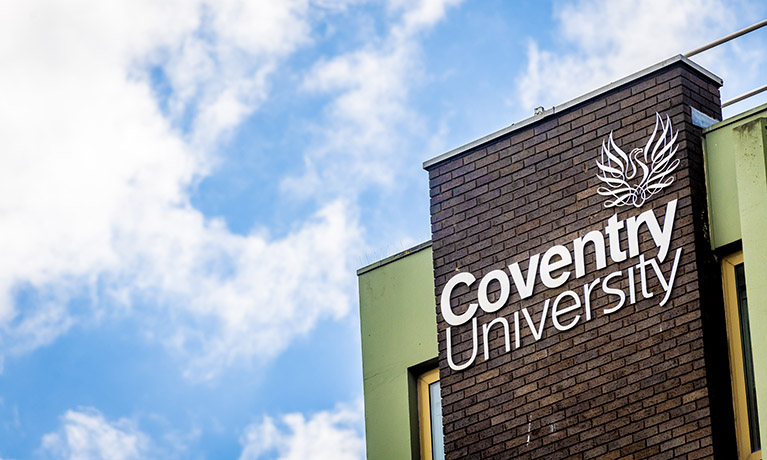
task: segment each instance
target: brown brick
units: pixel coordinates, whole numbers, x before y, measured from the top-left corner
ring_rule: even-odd
[[[536,325],[545,304],[566,289],[582,294],[584,284],[619,269],[624,274],[611,285],[627,292],[626,271],[638,263],[637,257],[596,270],[593,254],[587,250],[585,277],[576,279],[574,273],[563,287],[549,290],[538,279],[532,297],[522,300],[512,283],[510,302],[496,313],[477,312],[479,341],[476,362],[464,371],[452,371],[447,363],[446,324],[437,312],[446,458],[520,459],[657,458],[704,458],[729,447],[714,426],[728,428],[726,420],[719,422],[712,416],[713,389],[706,355],[708,309],[718,308],[715,287],[718,273],[703,230],[706,208],[700,130],[690,124],[689,105],[720,118],[718,87],[682,64],[671,66],[571,108],[549,116],[429,169],[435,282],[435,293],[439,296],[447,280],[459,271],[469,271],[479,279],[492,270],[507,270],[507,266],[518,261],[526,274],[528,258],[558,244],[571,249],[573,239],[594,230],[602,231],[615,209],[605,209],[595,190],[600,184],[595,174],[603,140],[612,132],[614,141],[626,151],[643,145],[655,126],[655,111],[669,115],[679,133],[677,141],[680,162],[673,185],[641,208],[618,208],[621,220],[652,208],[661,217],[669,200],[678,199],[671,251],[661,266],[667,271],[676,248],[683,248],[673,293],[664,308],[657,305],[664,292],[651,269],[646,280],[654,296],[645,300],[638,285],[636,304],[626,302],[621,310],[605,316],[603,310],[614,305],[617,299],[602,292],[598,283],[590,299],[592,318],[588,322],[581,308],[578,324],[568,331],[556,331],[548,318],[539,340],[534,340],[521,310],[525,307]],[[471,357],[473,338],[470,323],[450,329],[454,357],[461,362]],[[501,327],[495,327],[489,339],[489,361],[484,361],[482,326],[500,315],[510,322],[512,351],[506,352]],[[470,290],[465,286],[455,291],[456,312],[476,300],[477,281]],[[651,258],[656,248],[646,228],[640,232],[640,250]],[[515,348],[514,312],[518,312],[522,332],[521,347]],[[491,299],[500,291],[496,282],[490,291]],[[565,323],[575,317],[573,312],[562,316]]]

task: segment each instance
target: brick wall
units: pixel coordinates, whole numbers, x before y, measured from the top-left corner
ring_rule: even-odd
[[[726,355],[722,332],[720,280],[707,240],[705,190],[700,130],[691,123],[690,106],[720,119],[718,85],[681,60],[461,154],[428,167],[430,181],[433,249],[445,445],[447,459],[493,459],[686,458],[731,457],[734,447]],[[452,294],[457,314],[477,299],[476,288],[484,274],[516,262],[525,270],[528,258],[558,244],[571,247],[572,241],[592,230],[602,231],[616,210],[621,220],[653,208],[661,224],[667,201],[678,199],[671,248],[663,266],[668,271],[676,249],[683,248],[670,301],[662,307],[657,304],[663,291],[656,278],[648,276],[649,289],[655,294],[608,315],[600,313],[566,331],[557,331],[549,320],[539,341],[524,327],[520,347],[506,353],[502,327],[491,328],[489,335],[489,360],[485,360],[481,336],[476,361],[464,371],[453,371],[447,363],[446,328],[439,306],[442,289],[453,274],[470,271],[478,280],[469,288],[462,284]],[[605,197],[597,195],[596,165],[603,140],[612,131],[616,144],[626,151],[644,145],[654,129],[656,112],[670,117],[674,129],[679,129],[677,158],[681,159],[674,184],[639,207],[604,208]],[[637,257],[596,270],[593,252],[587,252],[587,276],[551,290],[537,283],[533,296],[521,301],[514,290],[508,304],[493,314],[477,309],[479,325],[503,315],[511,324],[514,312],[526,307],[538,325],[545,301],[568,289],[579,291],[585,282],[637,265]],[[469,359],[473,347],[472,322],[451,328],[452,358],[459,363]],[[598,289],[591,299],[592,311],[599,312],[616,302]],[[641,249],[654,254],[653,240],[645,227],[641,234]],[[615,286],[627,292],[628,281],[617,281]],[[498,296],[499,283],[492,283],[491,296]]]

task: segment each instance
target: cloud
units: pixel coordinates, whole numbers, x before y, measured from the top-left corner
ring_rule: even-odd
[[[44,435],[42,439],[41,452],[44,458],[60,460],[98,460],[102,459],[119,460],[139,460],[149,458],[151,443],[149,437],[140,431],[134,422],[124,418],[113,422],[107,421],[99,411],[90,408],[75,410],[69,410],[61,418],[61,427],[55,432]]]
[[[148,335],[156,337],[185,359],[184,366],[191,378],[206,378],[238,360],[270,359],[298,335],[306,333],[321,318],[337,318],[347,313],[354,280],[348,248],[359,244],[360,231],[352,203],[334,199],[323,200],[312,215],[284,235],[274,236],[259,225],[246,235],[232,234],[224,221],[206,217],[190,204],[190,195],[198,182],[210,172],[229,134],[262,103],[268,92],[270,75],[288,55],[310,42],[307,1],[257,2],[230,0],[223,2],[190,1],[60,2],[5,2],[0,5],[0,58],[8,70],[0,73],[0,87],[5,95],[0,111],[0,149],[3,159],[0,177],[0,356],[21,354],[50,343],[74,325],[117,312],[140,312]],[[91,309],[81,308],[84,298]]]
[[[365,441],[361,434],[363,427],[362,401],[350,406],[340,405],[333,410],[317,412],[313,414],[291,413],[275,419],[265,416],[244,428],[240,437],[242,449],[239,460],[277,459],[282,460],[363,460],[365,456]],[[146,460],[158,458],[184,458],[189,456],[189,442],[198,441],[199,431],[179,436],[177,432],[166,433],[164,437],[155,439],[140,429],[135,419],[125,418],[110,420],[95,408],[86,407],[66,411],[60,418],[60,426],[53,432],[43,435],[36,457],[54,460]],[[165,444],[157,444],[156,439],[162,440]]]
[[[363,243],[358,197],[370,184],[391,186],[406,150],[398,134],[418,131],[419,118],[407,108],[408,90],[418,72],[419,37],[440,20],[457,0],[394,1],[385,6],[393,19],[383,41],[314,64],[302,85],[305,91],[334,95],[316,135],[319,142],[304,153],[305,172],[283,182],[284,191],[313,199],[314,209],[282,235],[272,235],[264,222],[243,235],[231,232],[224,220],[208,217],[192,206],[190,198],[198,183],[214,170],[233,132],[266,101],[274,74],[296,51],[312,45],[313,14],[346,10],[345,2],[206,0],[155,2],[147,0],[116,2],[49,2],[33,1],[0,4],[0,58],[9,70],[0,74],[0,85],[6,96],[0,110],[0,149],[3,153],[0,187],[0,361],[49,344],[74,327],[118,315],[134,315],[149,338],[167,345],[190,379],[209,379],[236,363],[261,363],[273,358],[324,318],[339,319],[349,311],[354,284],[354,259]]]
[[[341,193],[354,195],[371,186],[392,187],[397,174],[412,147],[405,141],[408,137],[423,135],[419,130],[423,122],[408,106],[409,89],[420,80],[422,70],[419,65],[420,37],[444,17],[449,7],[459,4],[461,0],[423,0],[415,3],[396,0],[387,4],[393,18],[385,35],[369,41],[358,49],[323,60],[314,65],[304,79],[303,88],[310,93],[332,94],[334,98],[326,109],[325,118],[315,146],[305,153],[303,174],[283,180],[283,189],[297,196],[306,197],[318,194]]]
[[[144,261],[138,260],[133,272],[141,274],[130,284],[151,287],[164,302],[180,310],[166,335],[169,344],[184,356],[189,364],[187,375],[191,377],[213,377],[217,371],[242,359],[256,358],[262,361],[274,357],[296,337],[305,334],[322,318],[340,318],[346,314],[351,303],[347,294],[355,289],[350,257],[353,249],[361,244],[361,233],[344,202],[336,201],[324,207],[292,233],[282,239],[270,239],[260,235],[237,236],[214,224],[202,231],[190,232],[183,229],[196,228],[184,212],[162,223],[178,231],[157,245],[148,240],[141,246],[154,248]],[[152,239],[154,235],[144,233],[146,229],[142,224],[141,233]]]
[[[757,20],[764,5],[745,2],[728,3],[718,0],[683,0],[669,3],[661,0],[616,2],[605,0],[581,0],[557,5],[555,16],[558,26],[552,33],[557,47],[555,51],[542,48],[538,42],[530,40],[527,51],[527,67],[518,80],[519,99],[524,113],[531,113],[535,106],[548,107],[561,104],[580,95],[675,55],[686,52],[726,35]],[[748,90],[752,76],[745,82],[741,70],[744,65],[750,68],[764,64],[765,57],[754,56],[754,50],[743,50],[736,44],[724,49],[720,48],[692,58],[725,79],[725,90],[743,86]],[[754,63],[754,58],[762,64]]]
[[[240,441],[244,448],[238,460],[257,460],[267,458],[282,460],[362,460],[365,456],[365,443],[359,433],[362,425],[362,407],[360,403],[356,408],[340,407],[332,411],[319,412],[308,417],[300,413],[294,413],[282,416],[278,422],[269,417],[264,417],[262,421],[251,424],[245,429]]]
[[[278,2],[262,1],[223,0],[214,2],[201,2],[197,8],[199,21],[195,30],[153,56],[161,65],[173,89],[169,105],[174,116],[181,117],[192,109],[195,113],[192,132],[195,141],[204,145],[213,142],[223,133],[227,133],[266,98],[269,78],[281,60],[301,46],[309,43],[309,2],[305,0],[289,0]]]

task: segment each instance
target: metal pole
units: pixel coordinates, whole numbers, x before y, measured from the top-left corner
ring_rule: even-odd
[[[753,25],[708,44],[688,52],[683,55],[688,58],[726,42],[758,29],[762,27],[767,26],[767,19]]]
[[[765,91],[767,91],[767,85],[763,85],[763,86],[726,101],[721,104],[722,109],[723,108],[741,101],[745,99]]]

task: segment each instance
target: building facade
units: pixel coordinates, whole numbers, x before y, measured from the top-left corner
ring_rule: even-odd
[[[758,404],[767,400],[767,361],[760,360],[767,324],[766,262],[767,184],[765,177],[765,106],[720,123],[719,78],[680,55],[426,162],[431,196],[432,243],[359,270],[368,458],[526,459],[647,458],[760,458]]]

